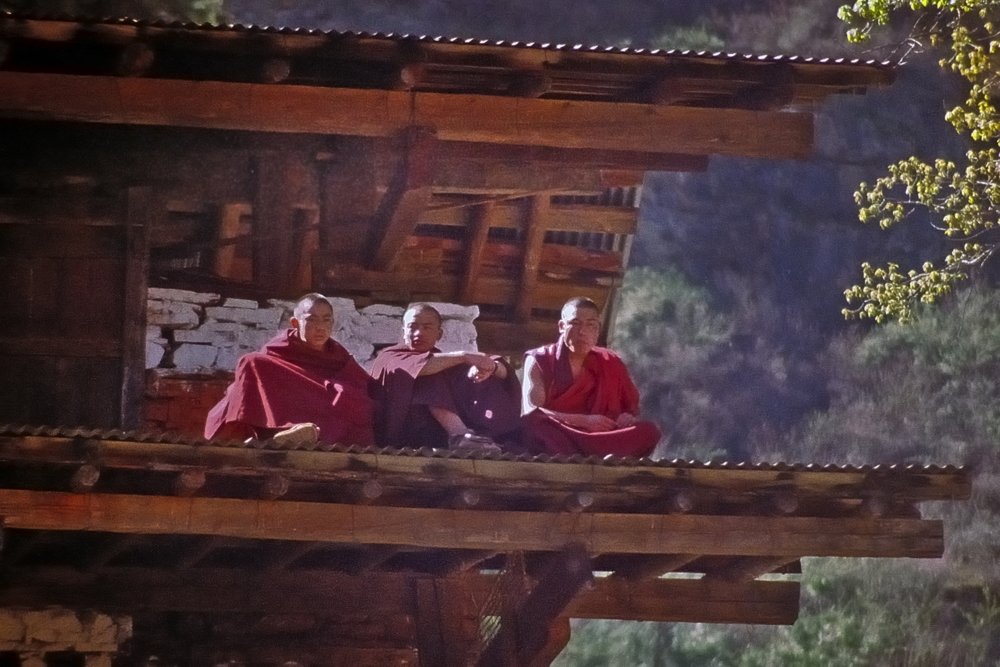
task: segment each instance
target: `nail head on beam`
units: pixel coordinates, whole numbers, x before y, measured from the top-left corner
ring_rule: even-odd
[[[175,482],[175,490],[178,496],[192,496],[205,485],[206,477],[204,470],[196,469],[187,469],[180,473]]]
[[[267,60],[263,65],[261,71],[262,79],[267,83],[279,83],[284,81],[291,75],[291,64],[287,59],[275,58]]]
[[[673,497],[671,503],[672,507],[675,512],[683,514],[689,512],[694,509],[695,503],[694,494],[688,490],[683,490],[676,493]]]
[[[384,488],[378,480],[374,479],[370,479],[363,484],[361,488],[361,495],[363,499],[370,501],[376,500],[383,495]]]
[[[776,511],[783,515],[788,515],[792,514],[798,509],[799,501],[796,495],[789,491],[781,491],[774,494],[771,499],[772,504]]]
[[[96,466],[89,464],[84,464],[74,472],[70,482],[71,489],[77,493],[83,493],[92,491],[99,479],[100,475],[100,470]]]
[[[265,479],[261,493],[262,498],[266,500],[274,500],[283,496],[289,491],[289,482],[287,478],[279,475],[271,475]]]
[[[126,47],[119,58],[118,65],[118,73],[123,76],[128,76],[133,77],[146,75],[152,67],[155,59],[155,51],[148,45],[141,42],[133,42]]]

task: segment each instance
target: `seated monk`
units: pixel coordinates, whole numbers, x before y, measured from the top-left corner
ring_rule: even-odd
[[[525,444],[529,451],[554,455],[649,456],[662,434],[654,423],[639,420],[639,394],[624,364],[616,354],[605,348],[596,346],[601,325],[598,307],[589,298],[574,298],[564,305],[558,325],[560,336],[556,343],[526,352],[524,368],[523,409],[525,416]]]
[[[302,297],[295,306],[290,329],[280,333],[259,351],[243,356],[238,363],[234,380],[223,398],[208,414],[204,437],[273,439],[290,444],[320,440],[329,443],[357,444],[365,446],[374,444],[372,424],[374,404],[369,394],[371,378],[342,346],[331,338],[334,325],[333,306],[323,295],[313,293]]]
[[[514,370],[501,357],[466,351],[441,352],[436,346],[443,334],[441,314],[429,304],[419,303],[408,307],[403,318],[403,343],[381,351],[375,360],[372,370],[378,397],[377,435],[380,445],[396,447],[472,448],[481,451],[499,451],[498,445],[516,445],[520,438],[520,386]]]

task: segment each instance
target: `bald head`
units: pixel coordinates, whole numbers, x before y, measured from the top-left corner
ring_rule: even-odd
[[[564,304],[561,311],[561,319],[567,319],[571,319],[576,312],[582,309],[590,310],[600,316],[600,309],[594,301],[585,297],[577,297],[571,299]],[[568,318],[566,314],[570,314]]]
[[[439,311],[428,303],[414,303],[409,306],[403,315],[403,336],[404,342],[410,349],[421,353],[430,351],[443,336],[443,322]]]
[[[334,314],[332,305],[326,297],[318,293],[310,293],[300,298],[295,306],[290,324],[296,331],[299,338],[310,347],[317,350],[323,350],[332,334],[334,325]]]

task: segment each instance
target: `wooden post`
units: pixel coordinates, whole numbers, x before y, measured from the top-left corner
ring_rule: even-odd
[[[325,255],[356,263],[364,247],[369,225],[378,205],[375,140],[367,137],[339,137],[336,151],[329,155],[323,167],[320,197],[320,247]]]
[[[542,192],[531,198],[524,228],[524,260],[516,309],[517,319],[522,322],[527,322],[531,317],[532,298],[537,280],[546,228],[545,223],[549,207],[550,197],[547,192]]]
[[[421,578],[416,580],[417,634],[419,663],[420,667],[445,667],[446,661],[445,641],[442,630],[440,602],[437,592],[436,580]]]
[[[126,195],[125,217],[126,252],[125,263],[125,291],[122,342],[122,381],[120,415],[120,425],[123,430],[135,430],[141,426],[142,420],[145,370],[146,304],[147,299],[149,258],[148,231],[153,213],[153,191],[147,187],[128,188]]]
[[[475,208],[466,243],[466,262],[458,296],[459,303],[467,304],[471,303],[475,285],[479,275],[483,252],[487,242],[494,207],[493,202],[489,201]]]

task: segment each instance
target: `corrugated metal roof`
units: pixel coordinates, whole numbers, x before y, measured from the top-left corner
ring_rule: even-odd
[[[710,461],[706,462],[676,459],[638,459],[629,457],[559,456],[520,454],[490,454],[482,455],[431,448],[411,449],[384,448],[318,443],[290,448],[269,440],[265,441],[209,440],[159,432],[24,425],[0,425],[0,437],[52,437],[156,443],[162,444],[195,445],[252,449],[283,450],[289,449],[388,456],[459,459],[480,459],[529,462],[587,464],[608,466],[654,467],[729,470],[748,470],[774,472],[903,472],[927,474],[951,474],[968,471],[967,466],[903,464],[879,464],[858,466],[829,464]]]
[[[0,20],[37,20],[70,22],[84,24],[96,24],[212,32],[226,32],[370,39],[394,42],[409,42],[528,49],[562,52],[573,52],[654,56],[679,56],[727,61],[743,61],[804,64],[874,66],[895,66],[893,62],[887,60],[814,57],[791,55],[744,54],[720,51],[715,52],[674,49],[655,49],[594,45],[508,40],[497,40],[378,32],[325,30],[311,28],[245,25],[240,23],[226,24],[199,23],[179,21],[136,19],[120,17],[97,17],[63,14],[39,14],[0,12]]]

